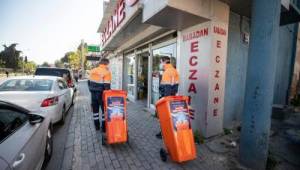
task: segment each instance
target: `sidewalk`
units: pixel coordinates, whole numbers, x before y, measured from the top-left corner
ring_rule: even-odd
[[[62,168],[67,170],[72,169],[76,170],[103,169],[157,169],[193,169],[197,170],[202,169],[230,169],[230,162],[224,154],[218,154],[210,151],[206,144],[196,146],[198,155],[197,159],[183,164],[178,164],[171,161],[170,159],[165,163],[160,160],[159,151],[163,145],[163,141],[155,137],[155,135],[159,130],[158,122],[148,113],[144,111],[145,106],[141,103],[128,103],[129,136],[130,144],[124,144],[112,146],[101,146],[101,132],[95,131],[90,110],[90,100],[86,82],[79,82],[79,95],[77,99],[71,121],[65,146],[64,157]]]

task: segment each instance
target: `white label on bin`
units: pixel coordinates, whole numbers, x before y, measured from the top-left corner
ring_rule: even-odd
[[[190,129],[191,128],[190,124],[190,120],[188,114],[189,114],[188,111],[187,103],[184,101],[173,101],[171,102],[170,103],[171,115],[174,129],[175,131],[180,130]]]
[[[124,98],[122,97],[108,97],[108,101],[107,101],[108,106],[107,111],[108,117],[108,121],[120,120],[124,120],[125,119],[124,102]]]

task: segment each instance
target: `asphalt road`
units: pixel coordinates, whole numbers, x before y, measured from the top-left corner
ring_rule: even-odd
[[[71,106],[66,115],[66,119],[64,125],[56,124],[53,127],[53,151],[51,159],[48,163],[48,164],[43,166],[43,170],[57,170],[61,169],[62,164],[64,157],[64,148],[67,138],[67,136],[68,130],[72,115],[74,111],[74,106],[75,105]]]

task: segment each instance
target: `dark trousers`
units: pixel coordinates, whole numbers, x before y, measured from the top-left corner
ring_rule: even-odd
[[[101,107],[101,120],[103,119],[104,115],[103,102],[102,97],[103,91],[92,91],[91,94],[91,103],[93,115],[94,123],[96,127],[100,127],[99,115],[99,111]]]
[[[168,96],[175,96],[178,91],[178,84],[173,85],[163,84],[165,85],[161,85],[159,86],[160,98]]]
[[[96,127],[100,127],[100,122],[99,120],[101,119],[102,129],[104,129],[104,105],[103,101],[104,102],[102,97],[104,90],[109,90],[110,88],[110,84],[102,84],[98,85],[98,84],[89,83],[89,86],[91,94],[91,104],[92,108],[93,116],[94,123]],[[101,107],[101,117],[99,115],[99,111]]]
[[[176,84],[175,85],[163,84],[165,85],[160,85],[159,88],[160,98],[168,96],[175,96],[178,91],[178,86],[180,85]],[[157,134],[156,135],[156,136],[161,138],[161,131]],[[158,119],[158,114],[156,110],[156,116]]]

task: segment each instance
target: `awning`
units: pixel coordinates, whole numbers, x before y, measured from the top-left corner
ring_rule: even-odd
[[[281,15],[280,26],[299,22],[300,20],[300,14],[299,5],[300,7],[299,1],[295,0],[282,0],[281,11]],[[240,15],[245,16],[249,18],[251,18],[252,0],[242,0],[244,1],[238,0],[220,0],[230,5],[230,10]]]

